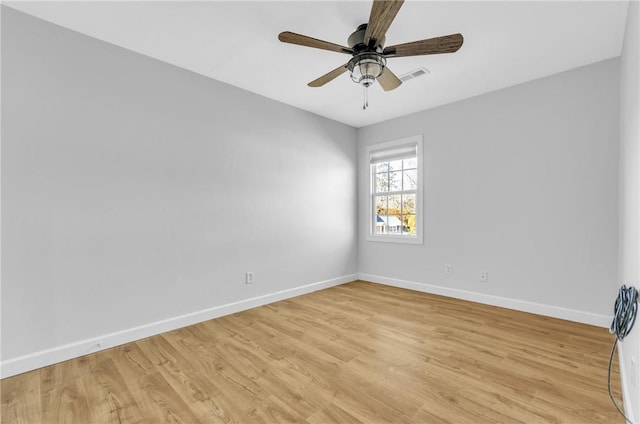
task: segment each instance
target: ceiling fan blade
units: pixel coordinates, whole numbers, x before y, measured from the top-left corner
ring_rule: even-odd
[[[402,82],[394,73],[390,71],[388,67],[385,67],[381,75],[377,79],[377,80],[384,91],[390,91],[400,86]]]
[[[463,37],[460,33],[412,42],[386,47],[383,52],[384,57],[399,57],[425,55],[433,54],[450,53],[456,52],[463,45]]]
[[[343,73],[347,71],[347,63],[337,68],[320,77],[315,80],[308,83],[308,87],[320,87],[331,81]]]
[[[353,50],[349,48],[329,42],[298,34],[286,31],[279,34],[278,37],[281,42],[294,44],[326,50],[333,51],[341,53],[352,54]]]
[[[402,5],[404,0],[374,0],[364,37],[364,44],[370,46],[371,46],[373,40],[373,47],[377,47],[381,42],[399,10]]]

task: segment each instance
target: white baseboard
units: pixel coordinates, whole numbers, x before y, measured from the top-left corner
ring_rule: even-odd
[[[89,339],[79,341],[3,361],[0,365],[0,378],[8,377],[109,348],[149,337],[197,323],[271,303],[357,280],[357,274],[351,274],[332,279],[276,292],[218,306],[152,323]]]
[[[403,288],[461,299],[588,324],[604,327],[608,327],[612,317],[577,310],[456,289],[441,286],[361,273],[358,273],[297,287],[210,308],[152,323],[93,338],[75,342],[49,349],[2,361],[0,365],[0,378],[4,378],[127,343],[226,315],[346,283],[358,279]],[[625,402],[628,396],[624,396]]]
[[[509,298],[462,290],[441,286],[367,274],[359,273],[358,279],[386,285],[455,298],[526,312],[588,324],[603,327],[609,327],[613,316],[596,314],[588,312]]]

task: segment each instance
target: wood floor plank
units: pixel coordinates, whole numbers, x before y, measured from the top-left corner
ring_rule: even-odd
[[[205,417],[207,422],[232,423],[237,422],[230,406],[226,400],[224,394],[210,379],[204,378],[202,374],[194,370],[191,365],[191,361],[184,357],[181,352],[163,337],[157,337],[138,343],[141,349],[154,364],[175,392],[193,411],[200,418]],[[235,411],[237,417],[239,411]]]
[[[608,359],[613,338],[606,329],[433,295],[364,282],[354,282],[212,320],[2,380],[2,423],[154,424],[159,423],[377,423],[624,423],[608,398],[606,383]],[[616,361],[613,376],[614,394],[620,398],[620,387]]]
[[[102,423],[142,423],[146,421],[137,403],[111,358],[107,358],[94,364],[88,373],[82,376],[83,385],[87,402],[91,407],[91,422]]]
[[[326,406],[316,411],[313,415],[309,417],[307,421],[311,424],[343,423],[358,424],[364,424],[363,421],[358,420],[357,418],[335,405],[331,403]]]
[[[1,409],[0,422],[6,423],[29,424],[38,422],[41,418],[41,382],[39,373],[34,372],[24,374],[18,378],[6,379],[2,381],[1,392]]]
[[[276,396],[269,396],[261,402],[250,408],[249,415],[252,421],[277,424],[282,423],[301,424],[305,424],[308,422],[299,415],[292,408],[282,401]]]
[[[64,383],[58,384],[44,391],[41,386],[42,405],[41,420],[46,423],[77,424],[75,423],[90,423],[92,420],[90,408],[81,379],[78,377],[73,379],[65,379]]]
[[[139,347],[138,342],[130,344],[113,349],[113,356],[115,365],[125,381],[143,416],[153,423],[195,423],[200,422],[191,409],[175,392],[159,371]]]
[[[98,354],[88,355],[70,361],[66,361],[50,366],[44,367],[36,371],[40,374],[41,388],[43,394],[58,387],[63,386],[69,382],[77,379],[88,373],[91,367],[99,358],[103,354],[97,353]]]

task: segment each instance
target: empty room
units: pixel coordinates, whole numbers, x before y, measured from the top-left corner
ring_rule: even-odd
[[[3,1],[0,7],[1,132],[0,149],[0,383],[2,423],[623,423],[640,424],[640,324],[635,326],[640,282],[640,1],[258,1]]]

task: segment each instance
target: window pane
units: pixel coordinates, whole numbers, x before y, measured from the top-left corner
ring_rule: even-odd
[[[403,230],[403,226],[402,222],[401,215],[397,214],[392,214],[394,215],[389,215],[387,225],[388,233],[391,234],[402,234]]]
[[[410,159],[405,159],[403,162],[403,169],[413,169],[417,168],[417,159],[415,158],[408,158]]]
[[[389,175],[389,179],[390,191],[401,191],[402,189],[402,173],[400,172],[390,172]]]
[[[390,215],[395,214],[400,214],[401,212],[401,195],[390,195],[392,196],[388,196],[388,212]]]
[[[383,163],[378,163],[375,165],[376,169],[376,172],[385,172],[389,170],[389,163],[387,162],[381,162]]]
[[[387,232],[386,221],[387,223],[387,196],[375,196],[375,212],[373,219],[374,233],[379,234],[383,234]]]
[[[403,215],[403,234],[415,235],[416,233],[416,220],[415,215],[411,214],[412,215]]]
[[[402,160],[398,160],[394,161],[388,162],[389,166],[389,169],[393,171],[400,170],[402,170]]]
[[[387,173],[378,173],[376,174],[375,175],[375,191],[376,193],[389,191],[389,174]]]
[[[375,199],[375,204],[376,212],[378,215],[386,217],[387,213],[387,196],[376,196]]]
[[[415,198],[415,194],[404,194],[402,200],[402,211],[401,211],[403,215],[408,214],[415,214],[415,203],[416,205]]]
[[[413,170],[404,171],[403,173],[403,190],[415,190],[417,187],[417,170]]]

